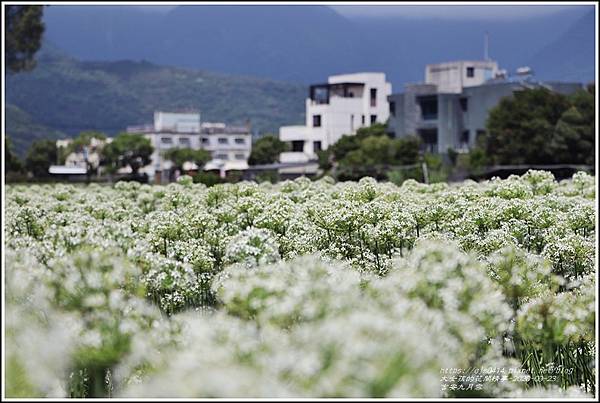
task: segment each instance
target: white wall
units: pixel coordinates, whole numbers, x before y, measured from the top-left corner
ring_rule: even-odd
[[[154,115],[154,130],[159,132],[162,131],[188,133],[196,133],[200,131],[200,112],[186,113],[165,112],[157,111]]]
[[[294,156],[290,152],[282,154],[280,158],[281,162],[294,162],[308,158],[316,158],[314,151],[314,141],[321,141],[321,149],[326,149],[337,141],[344,135],[353,135],[360,127],[367,127],[371,125],[371,115],[376,115],[376,123],[385,123],[389,116],[389,106],[387,98],[392,92],[391,84],[385,81],[385,73],[355,73],[332,76],[328,78],[328,84],[349,83],[363,83],[363,90],[354,90],[354,98],[346,98],[330,93],[329,104],[321,104],[313,102],[310,98],[306,98],[306,119],[305,126],[285,126],[280,128],[279,136],[282,141],[305,140],[304,153],[306,157]],[[376,88],[376,105],[371,107],[370,96],[371,88]],[[321,115],[321,127],[313,127],[313,115]],[[364,124],[361,120],[364,115]]]
[[[498,70],[498,64],[494,61],[456,61],[443,63],[427,65],[425,73],[425,83],[430,84],[434,84],[438,86],[438,92],[445,93],[461,93],[463,88],[468,87],[481,85],[494,76]],[[467,67],[474,67],[474,77],[468,77],[467,73]]]

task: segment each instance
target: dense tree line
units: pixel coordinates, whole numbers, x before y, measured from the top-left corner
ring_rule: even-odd
[[[503,99],[498,106],[491,110],[487,123],[487,134],[480,140],[480,149],[485,156],[485,162],[489,165],[502,164],[579,164],[594,165],[595,153],[595,85],[588,85],[586,89],[566,96],[543,88],[519,91],[512,97]],[[481,153],[475,154],[481,159]]]

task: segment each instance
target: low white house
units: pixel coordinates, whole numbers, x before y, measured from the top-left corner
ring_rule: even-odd
[[[371,72],[358,73],[329,76],[327,83],[311,85],[309,95],[306,101],[306,121],[304,126],[286,126],[280,127],[279,138],[290,145],[290,151],[282,153],[280,157],[280,163],[297,163],[315,161],[319,150],[324,150],[336,142],[344,135],[354,135],[359,128],[370,126],[375,123],[385,123],[389,116],[389,108],[387,98],[392,92],[391,84],[386,81],[385,73]],[[308,173],[304,168],[286,168],[284,173]]]
[[[65,165],[52,165],[49,170],[49,173],[54,174],[86,174],[88,169],[96,170],[100,168],[100,152],[103,147],[112,141],[112,138],[100,139],[91,137],[89,145],[84,147],[80,150],[74,150],[65,157]],[[62,148],[65,149],[72,143],[73,139],[61,139],[56,141],[56,145],[58,149]]]
[[[150,180],[155,180],[156,175],[161,175],[161,181],[166,180],[168,173],[172,166],[172,162],[162,157],[165,151],[175,147],[196,149],[204,149],[211,152],[212,160],[207,163],[203,170],[219,170],[222,175],[228,170],[246,170],[248,166],[248,159],[250,155],[252,143],[250,128],[245,126],[229,126],[223,123],[217,123],[201,122],[199,111],[173,112],[156,111],[154,115],[154,124],[128,127],[126,132],[142,134],[151,141],[154,151],[151,164],[139,170],[148,174]],[[194,164],[185,164],[184,169],[198,169]]]

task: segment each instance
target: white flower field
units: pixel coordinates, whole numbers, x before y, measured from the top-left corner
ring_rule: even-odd
[[[120,182],[115,185],[10,185],[6,187],[5,226],[6,397],[407,397],[593,397],[595,389],[596,178],[582,172],[558,183],[548,171],[529,171],[526,175],[481,182],[421,184],[409,179],[401,186],[365,178],[357,182],[334,183],[329,177],[315,181],[303,178],[277,184],[245,182],[207,187],[186,176],[167,186]]]

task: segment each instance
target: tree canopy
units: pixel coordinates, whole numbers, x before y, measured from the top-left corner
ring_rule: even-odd
[[[505,98],[490,112],[487,123],[487,134],[483,143],[487,161],[493,164],[593,164],[594,160],[595,110],[595,99],[592,86],[568,96],[557,93],[544,88],[530,89],[516,92],[514,97]]]
[[[57,162],[57,149],[56,142],[52,140],[43,139],[45,140],[38,140],[33,143],[29,149],[25,161],[25,165],[28,171],[32,173],[36,177],[45,177],[49,176],[49,167]]]
[[[150,140],[139,134],[121,133],[115,137],[113,141],[105,146],[102,151],[104,159],[104,163],[110,171],[114,171],[122,167],[130,166],[133,173],[137,173],[140,168],[147,165],[151,162],[151,155],[154,150]]]
[[[279,154],[288,150],[289,146],[275,135],[269,134],[260,138],[253,144],[251,153],[248,161],[249,165],[256,165],[276,163],[279,158]]]
[[[191,162],[196,164],[200,169],[207,162],[211,159],[211,154],[206,150],[201,149],[197,150],[189,148],[171,148],[164,153],[164,157],[169,160],[173,162],[174,166],[178,169],[182,171],[183,169],[183,164],[186,162]]]
[[[5,172],[20,172],[23,168],[23,164],[16,154],[14,152],[12,144],[10,137],[6,134],[4,142],[4,150]]]
[[[42,39],[45,28],[42,20],[43,14],[43,6],[9,5],[5,6],[5,61],[7,68],[13,72],[25,71],[32,69],[36,64],[34,56],[41,46]]]

